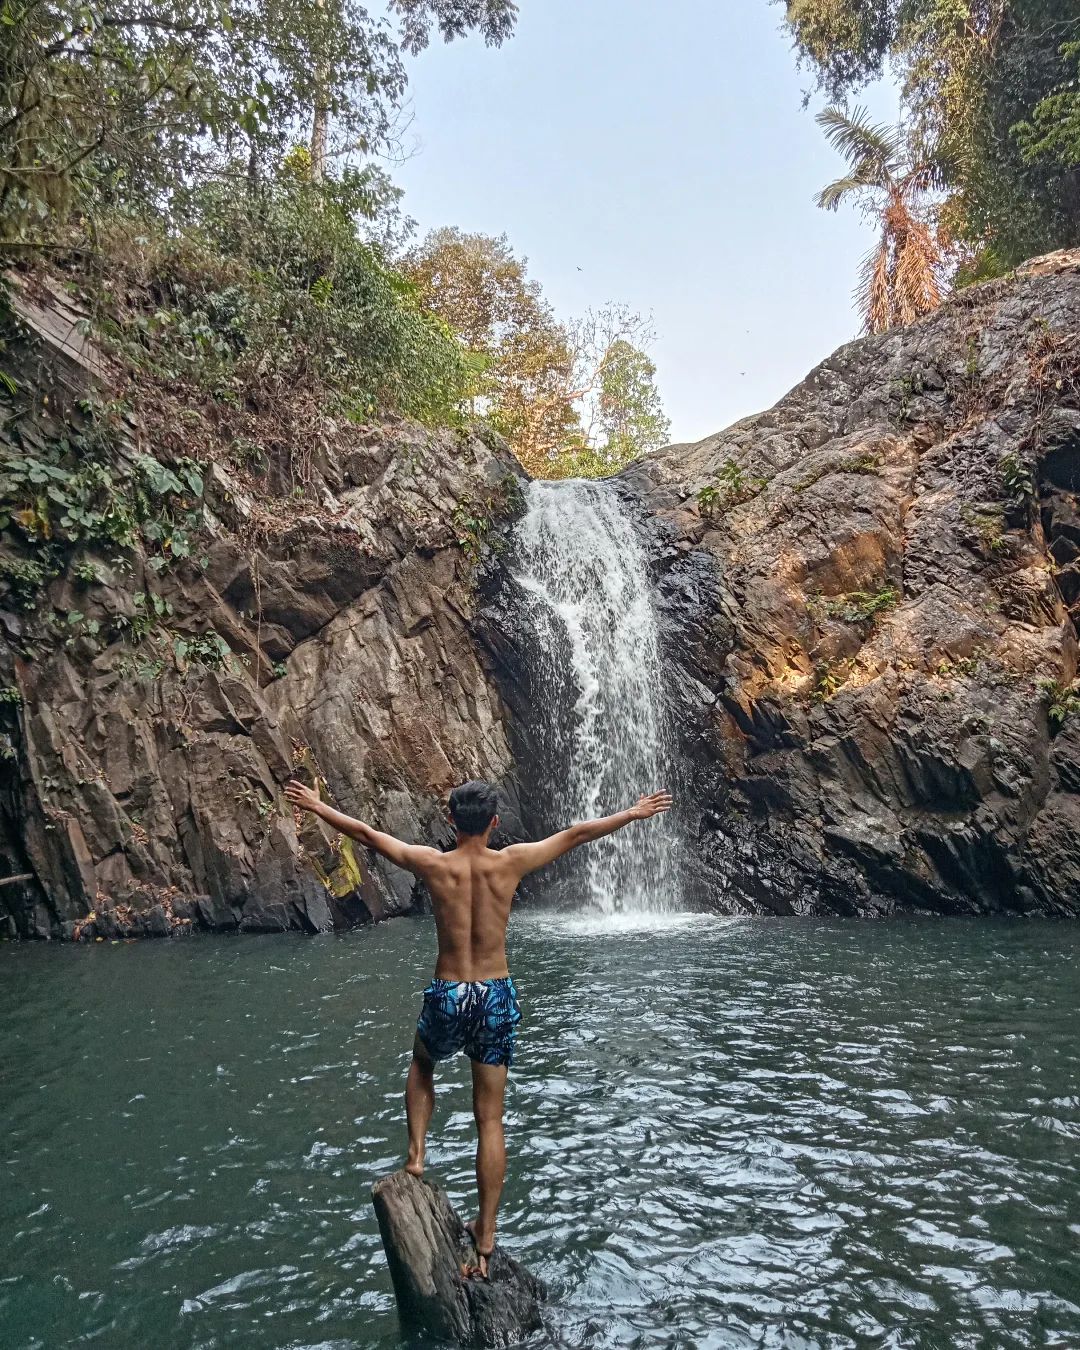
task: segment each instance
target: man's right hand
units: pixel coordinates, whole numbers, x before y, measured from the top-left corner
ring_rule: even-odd
[[[670,793],[665,790],[654,794],[641,796],[637,804],[628,812],[633,819],[647,819],[666,812],[671,808],[673,799]]]

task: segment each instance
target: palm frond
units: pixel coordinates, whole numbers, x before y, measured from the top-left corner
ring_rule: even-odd
[[[902,143],[896,131],[885,124],[873,124],[867,108],[857,107],[850,113],[839,107],[831,106],[817,114],[816,121],[824,131],[828,141],[852,166],[856,174],[881,178],[894,174],[902,155]]]
[[[879,186],[876,179],[868,178],[857,173],[851,173],[827,185],[815,198],[815,204],[820,208],[828,210],[836,210],[846,197],[867,189]]]
[[[921,163],[915,165],[904,174],[899,185],[904,195],[924,195],[936,190],[938,185],[936,170],[931,164]]]
[[[891,326],[893,314],[890,281],[890,260],[891,254],[890,237],[884,230],[879,242],[865,257],[860,267],[859,280],[854,293],[856,306],[863,317],[865,330],[868,334],[881,333]]]

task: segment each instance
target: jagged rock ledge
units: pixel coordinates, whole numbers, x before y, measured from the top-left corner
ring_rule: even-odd
[[[301,466],[308,485],[301,503],[292,497],[271,445],[265,478],[237,466],[213,425],[191,408],[191,435],[213,450],[204,482],[209,538],[202,569],[192,559],[156,575],[140,552],[121,567],[114,549],[80,549],[34,598],[35,611],[20,603],[18,581],[32,555],[10,542],[0,552],[0,684],[5,688],[0,743],[0,883],[0,937],[160,937],[201,928],[222,931],[325,930],[408,912],[421,901],[408,878],[288,810],[280,787],[298,769],[325,781],[336,804],[404,837],[436,842],[450,838],[441,803],[454,782],[481,775],[502,782],[511,826],[515,796],[504,706],[470,630],[478,563],[520,507],[522,473],[506,446],[489,432],[433,432],[403,421],[363,427],[324,417]],[[43,447],[80,424],[79,400],[91,389],[109,397],[116,373],[80,330],[80,314],[62,286],[46,284],[14,297],[33,336],[7,353],[19,387],[33,392],[32,406],[0,432],[0,452],[23,453],[26,442]],[[152,592],[171,644],[223,640],[228,658],[209,665],[127,640]],[[157,446],[153,387],[125,415],[130,457]],[[75,613],[78,625],[51,637]]]

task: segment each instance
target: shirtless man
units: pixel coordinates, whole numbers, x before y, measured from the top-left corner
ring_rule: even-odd
[[[470,781],[452,790],[449,815],[457,833],[456,847],[449,851],[406,843],[328,807],[310,788],[290,781],[285,794],[294,807],[313,812],[334,828],[425,881],[431,894],[438,941],[438,957],[433,980],[424,993],[406,1088],[408,1151],[406,1170],[418,1177],[423,1172],[426,1137],[434,1106],[434,1064],[463,1049],[471,1061],[474,1111],[478,1134],[476,1165],[479,1202],[479,1218],[469,1226],[480,1261],[480,1273],[486,1276],[486,1259],[494,1248],[497,1210],[505,1176],[506,1158],[503,1125],[504,1091],[521,1014],[506,958],[505,937],[512,901],[521,879],[579,846],[669,810],[673,798],[665,791],[641,797],[635,806],[611,816],[572,826],[539,842],[514,844],[497,851],[489,848],[490,835],[498,824],[496,789],[488,782]]]

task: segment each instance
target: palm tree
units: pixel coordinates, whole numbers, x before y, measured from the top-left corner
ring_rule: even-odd
[[[947,248],[935,226],[926,200],[933,184],[930,166],[909,161],[901,133],[887,126],[873,124],[863,107],[850,113],[833,106],[819,113],[816,119],[830,142],[849,162],[849,173],[828,185],[816,198],[818,206],[833,211],[851,197],[880,224],[881,238],[862,263],[855,299],[868,333],[879,333],[897,324],[906,324],[939,307],[947,284]]]

